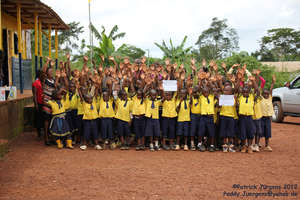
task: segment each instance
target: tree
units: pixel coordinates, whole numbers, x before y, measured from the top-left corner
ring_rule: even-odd
[[[127,56],[133,61],[136,59],[140,58],[145,55],[145,51],[144,51],[141,49],[132,45],[127,44],[123,44],[122,46],[117,49],[116,54],[117,54],[122,57]]]
[[[101,33],[97,30],[93,24],[91,24],[91,29],[92,33],[96,36],[94,37],[100,41],[103,39],[102,36],[102,34],[105,34],[106,36],[107,37],[113,40],[113,41],[119,38],[123,38],[124,37],[126,33],[125,32],[117,33],[118,31],[118,26],[116,25],[113,27],[108,35],[105,32],[106,30],[104,26],[100,26],[102,27],[102,31]]]
[[[170,47],[167,46],[165,41],[163,40],[161,45],[157,43],[154,43],[156,46],[160,48],[160,49],[164,54],[164,58],[170,58],[172,62],[183,63],[186,58],[186,56],[192,49],[192,47],[184,48],[187,38],[187,36],[185,36],[183,40],[179,46],[173,46],[173,43],[171,38],[170,41]]]
[[[267,31],[267,36],[262,37],[262,38],[260,42],[260,49],[252,54],[254,56],[258,58],[262,61],[289,61],[300,60],[300,32],[299,30],[295,30],[291,28],[279,28],[275,29],[271,29]]]
[[[238,38],[239,40],[237,33],[235,29],[228,27],[227,23],[227,19],[219,20],[217,17],[213,18],[209,28],[203,31],[199,36],[197,42],[195,43],[199,48],[198,53],[202,56],[200,57],[204,58],[208,60],[213,59],[220,59],[231,55],[231,54],[239,49],[238,44]]]

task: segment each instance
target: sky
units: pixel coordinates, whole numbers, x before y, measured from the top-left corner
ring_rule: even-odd
[[[299,30],[300,26],[300,0],[194,0],[111,0],[107,1],[101,0],[91,0],[91,21],[100,32],[102,24],[109,32],[114,25],[118,25],[120,32],[126,32],[125,38],[115,40],[115,46],[118,47],[124,43],[134,45],[144,50],[148,50],[151,57],[162,57],[163,55],[159,48],[154,45],[154,42],[161,43],[163,39],[168,42],[171,37],[174,45],[179,45],[186,34],[188,37],[185,47],[194,46],[200,34],[210,26],[213,17],[217,17],[220,19],[228,19],[227,24],[232,28],[236,29],[239,37],[239,46],[241,51],[253,52],[259,48],[259,42],[260,38],[267,34],[267,30],[274,28],[290,27]],[[57,12],[60,17],[67,23],[74,21],[80,22],[85,31],[80,37],[89,42],[88,16],[88,0],[41,0]],[[99,43],[94,41],[94,45]]]

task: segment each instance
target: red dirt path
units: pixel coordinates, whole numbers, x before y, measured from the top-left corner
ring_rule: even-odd
[[[273,152],[263,152],[250,154],[214,152],[214,153],[193,151],[165,152],[167,151],[153,152],[146,151],[142,152],[113,150],[97,151],[91,148],[84,152],[77,149],[73,150],[57,150],[54,146],[46,147],[36,139],[35,133],[23,133],[11,146],[11,150],[0,162],[0,200],[22,199],[30,200],[51,199],[55,200],[74,199],[186,199],[235,199],[237,198],[223,196],[224,191],[229,192],[234,191],[243,193],[243,189],[233,189],[232,184],[248,185],[254,183],[257,187],[261,184],[281,186],[281,190],[273,189],[273,193],[278,192],[293,191],[299,194],[295,197],[280,197],[276,199],[300,199],[300,118],[287,118],[283,124],[272,124],[273,132],[273,137],[271,141]],[[284,184],[299,184],[295,190],[283,190]],[[239,197],[239,199],[274,199],[263,197]],[[267,192],[267,190],[256,190],[246,189],[247,192]]]

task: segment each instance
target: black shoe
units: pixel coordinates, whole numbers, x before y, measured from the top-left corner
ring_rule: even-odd
[[[128,144],[125,145],[125,150],[129,150],[130,148]]]
[[[198,148],[199,148],[199,151],[204,152],[206,151],[206,149],[205,145],[201,144]]]
[[[52,144],[48,141],[46,141],[43,143],[47,146],[50,146]]]
[[[140,145],[140,150],[144,151],[145,149],[145,145]]]
[[[137,145],[136,147],[136,151],[140,151],[141,149],[141,145]]]
[[[123,144],[120,148],[120,150],[126,150],[126,146],[124,145]]]
[[[166,145],[163,145],[162,147],[163,149],[168,151],[169,149],[170,151],[170,147]]]
[[[210,145],[209,148],[209,152],[215,152],[215,147],[212,145]]]
[[[160,147],[155,145],[154,148],[154,150],[158,151],[161,150]]]

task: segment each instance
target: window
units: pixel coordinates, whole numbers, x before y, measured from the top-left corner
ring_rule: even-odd
[[[300,89],[300,78],[299,78],[294,82],[293,83],[292,89],[293,87],[293,89],[297,88]]]

